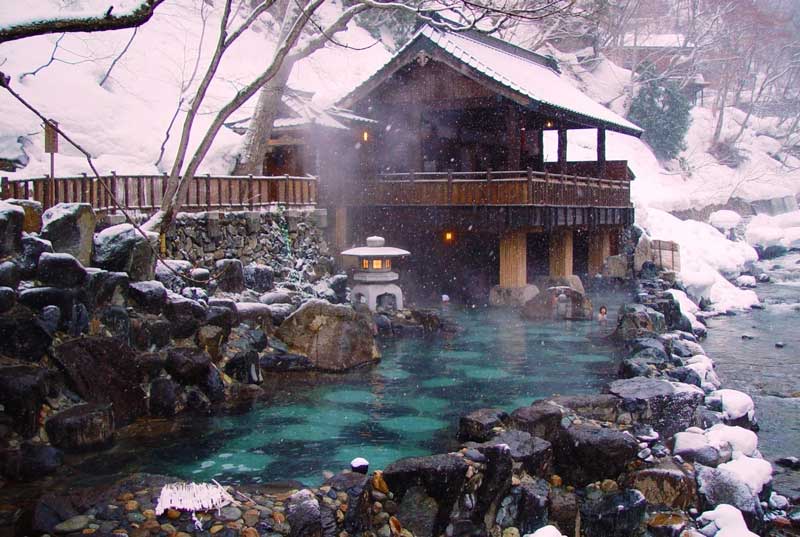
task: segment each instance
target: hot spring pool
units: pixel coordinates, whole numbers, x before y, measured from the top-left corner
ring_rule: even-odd
[[[480,407],[498,407],[509,411],[553,394],[580,394],[597,392],[615,376],[617,361],[614,347],[604,339],[615,323],[615,313],[624,298],[606,300],[611,313],[608,325],[591,322],[569,322],[533,323],[522,320],[519,314],[508,310],[451,308],[444,314],[463,329],[459,333],[446,337],[400,339],[383,343],[381,364],[343,375],[285,376],[280,382],[267,384],[268,398],[244,413],[181,419],[159,435],[122,439],[114,449],[81,462],[78,468],[94,476],[144,471],[200,481],[214,479],[223,482],[250,483],[294,479],[313,486],[321,482],[323,470],[339,471],[358,455],[369,459],[372,468],[380,468],[399,458],[454,450],[458,417]]]

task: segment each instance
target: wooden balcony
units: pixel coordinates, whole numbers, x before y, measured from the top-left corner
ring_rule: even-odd
[[[597,162],[548,163],[542,172],[530,171],[403,173],[382,174],[363,183],[362,197],[358,204],[372,206],[534,206],[600,208],[630,208],[630,182],[626,161],[607,162],[603,178],[587,174],[601,175],[596,173]]]
[[[161,205],[167,184],[167,175],[112,175],[98,179],[88,176],[58,177],[53,180],[53,191],[52,200],[48,190],[50,180],[48,176],[19,180],[0,179],[0,198],[30,199],[42,203],[45,209],[62,202],[90,203],[97,212],[114,214],[118,210],[112,199],[111,192],[122,207],[135,212],[149,214],[155,212]],[[317,178],[312,176],[206,176],[194,177],[182,202],[181,211],[192,212],[215,210],[256,210],[276,204],[291,206],[308,206],[316,204],[318,195]]]

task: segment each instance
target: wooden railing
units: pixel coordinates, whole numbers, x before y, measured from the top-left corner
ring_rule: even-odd
[[[368,205],[390,205],[465,206],[492,205],[496,206],[533,205],[578,207],[602,207],[625,208],[630,207],[630,184],[628,180],[605,179],[575,175],[553,175],[548,172],[527,171],[406,173],[381,174],[374,180],[364,182],[364,197],[361,203]]]
[[[117,208],[112,200],[111,191],[121,207],[143,213],[152,213],[160,207],[167,187],[167,175],[144,175],[126,176],[113,174],[101,177],[107,188],[103,187],[97,179],[90,176],[58,177],[53,180],[54,194],[50,200],[49,188],[50,178],[46,176],[20,180],[0,179],[0,198],[30,199],[41,202],[45,209],[61,202],[77,202],[90,203],[97,212],[117,213]],[[317,178],[312,176],[213,176],[208,175],[194,177],[182,201],[181,210],[189,212],[212,210],[253,210],[275,204],[294,206],[316,204],[318,193]]]

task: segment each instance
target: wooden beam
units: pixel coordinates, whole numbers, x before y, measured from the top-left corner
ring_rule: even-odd
[[[603,178],[605,177],[606,159],[606,130],[602,128],[597,128],[597,142],[596,146],[597,154],[598,172],[598,177]]]
[[[520,129],[521,125],[519,114],[516,106],[510,103],[506,108],[505,112],[507,132],[506,141],[508,153],[507,164],[507,169],[512,170],[518,170],[520,167],[521,133]]]

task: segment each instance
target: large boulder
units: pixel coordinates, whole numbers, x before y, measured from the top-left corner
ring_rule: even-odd
[[[15,262],[19,268],[21,276],[25,279],[32,279],[36,273],[39,260],[41,254],[47,252],[52,253],[53,249],[50,241],[41,238],[33,235],[24,235],[21,242],[22,252],[15,260]]]
[[[271,290],[274,282],[274,272],[272,268],[262,264],[252,263],[243,267],[243,272],[244,282],[246,287],[260,293],[263,293]]]
[[[52,340],[52,334],[42,320],[25,311],[15,312],[0,316],[0,354],[30,362],[37,362],[45,355]],[[24,294],[19,298],[23,299]]]
[[[50,241],[55,252],[70,253],[85,266],[90,266],[92,256],[93,238],[96,221],[95,215],[90,205],[86,203],[60,203],[45,211],[42,217],[43,224],[41,236]]]
[[[692,425],[696,409],[704,400],[704,392],[698,387],[678,382],[674,382],[652,378],[635,377],[630,379],[620,379],[609,384],[608,392],[622,399],[622,408],[631,413],[634,420],[640,423],[652,426],[663,438],[668,438]]]
[[[511,459],[522,466],[529,475],[543,477],[551,475],[553,466],[553,450],[550,442],[534,436],[527,432],[516,430],[509,430],[500,433],[490,440],[476,446],[480,450],[484,450],[488,447],[504,445],[508,448]]]
[[[627,465],[635,459],[640,448],[635,437],[626,431],[603,427],[587,422],[573,424],[565,429],[560,440],[554,448],[556,472],[564,478],[566,483],[578,486],[584,486],[592,482],[607,479],[617,479],[619,475],[625,471]]]
[[[45,424],[49,440],[55,446],[66,451],[82,451],[106,448],[113,444],[114,426],[114,414],[111,404],[81,404],[51,416]]]
[[[638,274],[641,270],[646,262],[652,262],[653,258],[653,249],[652,242],[648,235],[642,233],[636,245],[633,258],[634,264],[634,271]]]
[[[582,293],[568,286],[548,287],[525,304],[522,311],[523,317],[531,320],[554,319],[591,320],[593,316],[593,306],[591,300]]]
[[[629,341],[641,337],[651,336],[654,334],[663,334],[666,330],[666,322],[663,314],[641,304],[626,304],[620,310],[615,336],[624,341]]]
[[[524,480],[520,485],[512,487],[509,493],[502,501],[496,515],[496,523],[504,528],[513,527],[518,528],[521,534],[530,534],[548,524],[550,501],[550,487],[544,479]]]
[[[208,353],[201,349],[190,347],[178,347],[170,349],[167,353],[167,359],[165,364],[165,368],[172,377],[179,382],[188,385],[200,385],[204,383],[207,377],[211,363],[211,359]]]
[[[12,425],[15,431],[25,439],[34,436],[38,430],[40,410],[56,384],[53,373],[48,369],[31,365],[19,365],[15,366],[0,367],[0,402],[4,407],[6,413],[13,417]]]
[[[217,275],[217,289],[222,292],[239,293],[245,289],[245,278],[241,261],[237,259],[221,259],[216,262],[215,267]]]
[[[541,438],[550,442],[554,442],[560,433],[561,427],[561,423],[564,413],[561,407],[548,401],[538,401],[531,405],[514,410],[511,415],[511,427],[523,431],[527,432],[536,437]]]
[[[93,259],[96,266],[110,271],[127,273],[132,281],[140,281],[153,280],[155,276],[156,254],[158,246],[158,236],[154,233],[147,233],[147,239],[129,223],[109,227],[94,235],[94,252]]]
[[[13,289],[17,288],[22,278],[22,274],[16,262],[9,261],[0,262],[0,286],[7,287]]]
[[[504,411],[494,408],[485,408],[476,410],[464,416],[460,417],[459,424],[458,438],[463,441],[473,441],[482,442],[491,438],[494,434],[493,429],[501,426],[507,423],[509,418],[508,414]]]
[[[83,265],[76,258],[70,254],[64,253],[42,253],[39,259],[37,270],[37,278],[43,285],[48,286],[67,288],[75,288],[80,287],[87,281],[87,272]]]
[[[678,465],[670,459],[664,459],[654,466],[640,470],[630,475],[627,480],[627,485],[631,488],[639,490],[645,497],[650,505],[671,509],[687,510],[691,507],[696,507],[697,501],[695,478],[694,474],[685,467]]]
[[[317,369],[329,371],[342,371],[361,365],[377,361],[380,356],[374,338],[376,329],[370,313],[364,310],[356,310],[350,306],[342,305],[334,305],[322,300],[314,299],[305,303],[282,323],[277,333],[277,337],[288,345],[290,352],[307,355]]]
[[[37,480],[54,472],[63,463],[63,452],[51,446],[32,442],[23,442],[18,450],[7,450],[0,455],[0,474],[17,481]]]
[[[137,306],[147,313],[157,314],[161,312],[167,301],[167,290],[161,282],[155,281],[132,282],[129,287],[129,297],[133,304]]]
[[[399,504],[400,511],[398,516],[415,535],[439,535],[445,531],[450,515],[466,481],[468,465],[462,457],[452,453],[421,457],[414,457],[402,459],[388,466],[383,473],[383,477]]]
[[[506,288],[496,285],[491,288],[489,296],[489,304],[493,306],[502,306],[521,307],[529,301],[536,297],[539,293],[539,288],[531,284],[516,288]]]
[[[55,347],[55,360],[64,371],[72,389],[88,403],[112,403],[116,424],[121,427],[146,414],[146,395],[140,384],[144,379],[144,373],[140,368],[133,351],[128,345],[114,338],[96,337],[86,337],[67,341]]]
[[[35,200],[21,199],[12,199],[8,200],[9,204],[18,206],[22,208],[24,212],[23,231],[27,233],[40,233],[42,226],[42,219],[43,207],[41,203]]]
[[[322,525],[320,507],[319,502],[311,491],[304,489],[295,493],[288,499],[286,513],[286,518],[291,528],[290,537],[322,537]]]
[[[168,289],[174,292],[183,294],[183,289],[190,285],[200,285],[204,287],[208,280],[209,274],[202,280],[202,285],[198,282],[192,282],[194,269],[192,263],[184,260],[170,259],[162,259],[156,263],[154,275],[155,280],[159,281]],[[207,272],[208,273],[207,269],[201,269]]]
[[[639,490],[629,489],[617,493],[609,494],[597,499],[588,499],[580,505],[581,519],[581,535],[588,537],[629,537],[637,534],[639,529],[643,522],[648,502]]]
[[[172,380],[166,377],[159,377],[152,381],[150,385],[149,406],[150,415],[157,417],[162,417],[166,418],[174,416],[179,410],[179,401],[178,397],[180,387]]]
[[[624,255],[616,255],[607,257],[604,261],[601,274],[605,278],[627,279],[630,276],[628,258]]]
[[[4,201],[0,200],[0,259],[16,255],[22,250],[22,235],[24,224],[25,214],[22,208]]]

